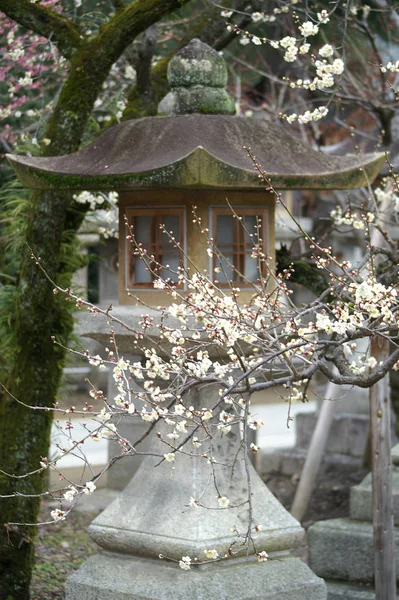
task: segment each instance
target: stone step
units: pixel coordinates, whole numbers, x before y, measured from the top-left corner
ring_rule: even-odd
[[[265,450],[260,452],[257,456],[257,469],[259,473],[264,474],[278,472],[285,475],[291,475],[295,474],[299,475],[302,471],[307,455],[307,450],[296,448],[280,448],[273,450]],[[324,474],[338,468],[342,472],[347,471],[349,474],[361,467],[361,458],[342,454],[335,454],[331,453],[324,456],[321,466],[320,473]]]
[[[351,488],[350,493],[350,515],[351,519],[363,521],[372,521],[372,476],[370,472],[361,483]],[[392,470],[392,489],[393,501],[394,523],[399,526],[399,468],[395,466]]]
[[[369,416],[358,414],[338,413],[333,420],[326,446],[326,453],[339,454],[345,454],[355,457],[362,457],[366,446],[369,427]],[[308,449],[317,420],[318,416],[315,412],[313,413],[299,413],[296,417],[295,421],[296,437],[296,446],[301,449]]]
[[[375,591],[371,586],[348,584],[349,583],[326,581],[328,593],[328,600],[375,600]]]
[[[308,533],[309,555],[309,567],[319,576],[327,579],[344,580],[350,582],[372,582],[374,577],[374,554],[373,531],[372,523],[347,519],[332,519],[324,521],[320,521],[309,528]],[[399,529],[395,528],[395,538],[397,561],[396,570],[399,574]]]

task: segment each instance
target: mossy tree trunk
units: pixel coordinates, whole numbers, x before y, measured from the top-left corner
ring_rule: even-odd
[[[0,470],[12,475],[20,476],[39,467],[40,458],[48,454],[53,411],[45,409],[53,407],[62,372],[64,351],[52,342],[51,335],[66,342],[72,330],[73,322],[71,314],[65,307],[65,298],[53,294],[52,287],[31,258],[31,248],[53,280],[57,280],[64,269],[60,251],[66,231],[77,232],[84,215],[71,209],[71,193],[35,192],[32,196],[26,238],[27,246],[22,257],[15,307],[16,348],[12,366],[6,385],[14,396],[26,405],[43,407],[44,410],[30,410],[4,392],[0,399]],[[47,155],[59,155],[77,150],[95,101],[112,66],[137,35],[165,15],[185,4],[189,0],[138,0],[119,9],[111,20],[94,39],[87,41],[77,35],[75,26],[67,23],[49,10],[25,0],[0,0],[0,11],[34,31],[52,37],[71,58],[71,70],[48,124],[46,135],[52,142],[43,152]],[[43,474],[22,478],[10,477],[0,472],[0,542],[0,600],[25,600],[29,598],[29,588],[33,559],[33,544],[35,528],[25,525],[36,523],[40,502],[37,496],[44,488]],[[17,492],[25,497],[7,497]]]

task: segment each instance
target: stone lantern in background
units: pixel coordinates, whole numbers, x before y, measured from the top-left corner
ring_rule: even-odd
[[[234,117],[234,100],[226,93],[227,69],[222,56],[198,40],[193,40],[170,61],[167,76],[172,89],[159,105],[160,116],[127,121],[105,131],[93,143],[72,155],[49,158],[8,157],[23,184],[37,189],[118,190],[120,201],[119,273],[119,305],[113,313],[136,329],[143,309],[132,305],[141,300],[147,305],[168,304],[169,296],[153,287],[153,275],[134,254],[126,238],[125,219],[133,226],[137,240],[163,265],[162,276],[173,278],[177,267],[190,263],[212,274],[215,265],[206,253],[207,242],[192,219],[192,206],[216,244],[237,271],[224,264],[228,276],[242,288],[241,301],[249,300],[252,294],[238,273],[255,282],[258,277],[256,261],[251,258],[252,243],[234,220],[226,198],[250,231],[260,221],[265,254],[274,256],[274,196],[266,192],[242,146],[250,146],[276,189],[344,189],[358,187],[375,178],[385,157],[381,154],[328,156],[314,150],[288,135],[282,126],[271,122]],[[253,522],[259,526],[250,555],[266,549],[271,559],[262,565],[239,554],[236,558],[196,567],[185,573],[175,562],[159,561],[159,554],[178,562],[184,556],[203,558],[205,549],[215,549],[222,556],[238,543],[234,528],[243,528],[248,517],[248,497],[244,464],[240,453],[233,476],[218,468],[218,485],[231,500],[231,507],[220,511],[213,490],[208,487],[209,468],[202,457],[179,456],[172,477],[170,464],[164,462],[154,470],[154,458],[149,456],[121,495],[93,523],[89,532],[105,552],[89,559],[69,581],[67,588],[67,600],[193,599],[270,600],[325,600],[325,586],[300,559],[289,557],[289,550],[300,541],[303,533],[299,523],[289,515],[252,470]],[[84,334],[108,345],[110,336],[106,322],[85,316],[80,325]],[[202,407],[214,405],[218,390],[207,387],[193,392],[187,402]],[[218,442],[214,455],[221,461],[239,440],[238,430]],[[114,327],[120,354],[139,352],[124,329]],[[205,490],[203,501],[209,508],[187,509],[188,500]],[[183,252],[173,246],[159,227],[162,223],[180,243]],[[159,331],[155,326],[148,333],[159,343]],[[221,287],[227,283],[218,275]]]

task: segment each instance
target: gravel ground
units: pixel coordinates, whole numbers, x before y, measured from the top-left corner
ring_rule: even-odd
[[[87,534],[87,527],[98,513],[92,512],[82,512],[74,511],[69,515],[67,520],[50,526],[40,526],[35,546],[36,560],[31,587],[31,600],[63,600],[65,581],[72,572],[76,570],[87,557],[97,552],[97,546]],[[50,509],[43,501],[41,520],[47,520]]]

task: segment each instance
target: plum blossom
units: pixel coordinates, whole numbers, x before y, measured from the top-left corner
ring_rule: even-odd
[[[77,489],[73,486],[71,486],[63,495],[64,499],[69,503],[73,501],[74,497],[77,493]]]
[[[319,30],[319,26],[315,24],[310,21],[305,21],[300,27],[299,25],[299,29],[301,33],[304,37],[308,37],[313,36],[318,34]]]
[[[65,520],[65,511],[59,509],[55,509],[51,511],[50,514],[52,518],[55,522],[63,520]]]
[[[230,501],[227,497],[223,496],[218,498],[218,503],[221,508],[226,508],[229,506],[230,502]]]
[[[330,44],[326,44],[320,48],[319,51],[320,57],[321,55],[324,59],[325,58],[332,56],[334,51],[332,46]]]
[[[83,492],[85,495],[89,495],[93,493],[96,489],[96,485],[92,482],[94,481],[90,481],[86,483],[84,489],[83,487]]]
[[[260,562],[266,562],[268,559],[268,555],[266,551],[262,551],[262,552],[256,554],[259,563]]]
[[[183,556],[181,560],[179,562],[179,567],[184,570],[190,570],[192,561],[190,557],[188,556]]]
[[[216,560],[219,556],[217,550],[213,549],[205,549],[204,552],[206,558],[209,559]]]
[[[399,73],[399,60],[394,63],[393,63],[390,61],[384,65],[382,65],[381,64],[380,69],[382,73],[387,73],[387,71],[389,71],[393,73]]]

